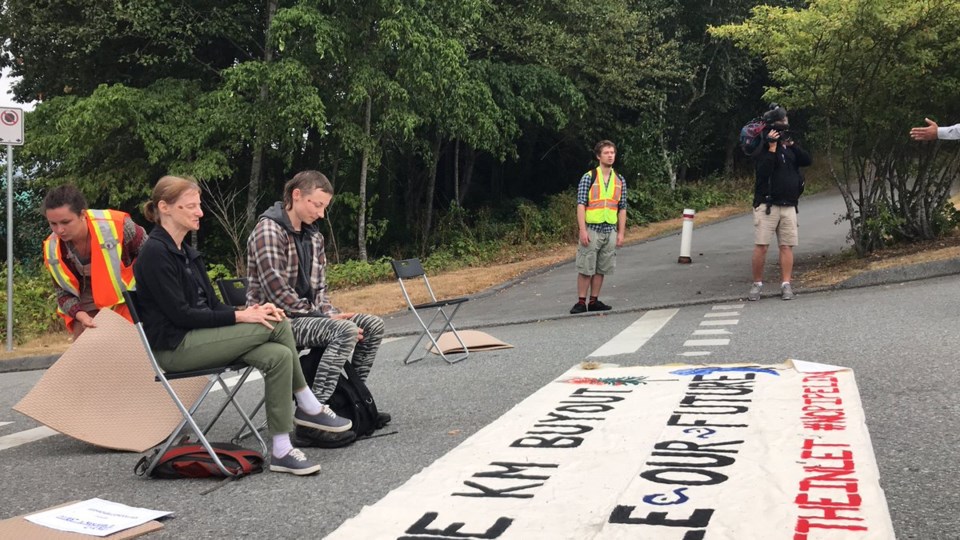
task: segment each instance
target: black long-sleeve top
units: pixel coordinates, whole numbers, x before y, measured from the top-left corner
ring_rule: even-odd
[[[158,350],[172,350],[177,348],[189,330],[225,326],[236,324],[235,310],[219,301],[208,278],[201,254],[185,242],[179,250],[169,234],[162,226],[158,225],[153,228],[134,265],[134,272],[137,284],[139,314],[151,347]]]
[[[812,165],[812,159],[810,154],[796,143],[791,146],[786,146],[781,143],[777,145],[776,152],[770,152],[765,148],[756,159],[756,180],[753,204],[754,208],[766,203],[783,206],[797,206],[799,198],[804,188],[804,180],[798,168]],[[766,199],[770,194],[770,201]]]

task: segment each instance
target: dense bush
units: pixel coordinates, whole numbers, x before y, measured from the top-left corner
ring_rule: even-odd
[[[56,313],[56,300],[51,278],[43,266],[32,266],[18,263],[14,265],[14,309],[13,334],[15,343],[19,344],[49,332],[62,330],[63,325]],[[7,277],[7,268],[4,264],[0,276],[2,287],[0,294],[0,302],[6,307],[7,297],[6,283]],[[4,342],[7,338],[6,316],[4,315],[0,337]]]

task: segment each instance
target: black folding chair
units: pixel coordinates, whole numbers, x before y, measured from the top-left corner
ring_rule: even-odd
[[[228,405],[232,404],[242,418],[246,428],[253,431],[261,447],[261,452],[265,459],[268,454],[267,444],[256,430],[250,418],[235,399],[236,395],[255,368],[238,361],[222,367],[180,372],[165,372],[158,364],[145,333],[138,311],[137,292],[133,290],[125,290],[123,294],[134,323],[155,373],[155,380],[162,384],[180,411],[183,418],[157,452],[138,473],[148,476],[168,449],[180,438],[181,434],[187,426],[223,474],[227,476],[235,476],[224,465],[205,436],[221,416]],[[177,395],[170,381],[174,380],[201,376],[209,376],[209,381],[197,400],[191,407],[187,408]],[[201,429],[193,416],[214,387],[219,384],[226,396],[215,415],[205,428]],[[232,390],[224,379],[223,374],[234,371],[240,374]]]
[[[218,279],[216,283],[220,291],[222,297],[225,304],[235,307],[244,307],[246,304],[246,297],[248,285],[248,278],[237,278],[233,279]]]
[[[466,359],[469,354],[468,348],[457,331],[453,324],[453,319],[459,309],[470,298],[462,297],[438,300],[419,259],[393,260],[391,264],[399,283],[409,309],[415,315],[423,330],[404,360],[404,365],[424,359],[428,351],[424,351],[422,355],[414,359],[410,358],[426,337],[429,340],[446,363],[452,364]],[[430,298],[429,302],[418,304],[414,304],[404,280],[414,279],[420,277]],[[437,339],[449,330],[461,346],[463,353],[455,356],[445,354],[439,344]],[[437,318],[443,316],[444,325],[436,335],[431,330]],[[425,322],[419,312],[434,310],[429,322]]]

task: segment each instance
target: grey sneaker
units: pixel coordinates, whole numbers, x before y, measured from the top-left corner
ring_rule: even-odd
[[[298,407],[293,418],[296,425],[308,427],[320,430],[338,433],[352,429],[352,421],[338,416],[329,406],[324,404],[320,413],[313,415],[308,414]]]
[[[762,286],[755,283],[753,283],[748,294],[748,300],[752,301],[756,301],[760,299],[762,290]]]
[[[296,475],[308,475],[316,473],[320,471],[322,465],[311,463],[300,449],[294,448],[283,457],[279,458],[271,455],[270,467],[270,471],[277,472],[284,472]]]
[[[791,284],[787,283],[781,286],[781,296],[782,300],[790,300],[794,299],[795,295],[792,290]]]

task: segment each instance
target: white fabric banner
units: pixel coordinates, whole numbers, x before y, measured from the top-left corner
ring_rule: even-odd
[[[804,363],[802,372],[789,363],[775,366],[711,366],[605,367],[599,370],[572,369],[503,415],[328,536],[329,540],[382,539],[425,540],[479,539],[810,540],[891,540],[894,534],[854,377],[851,370]]]

